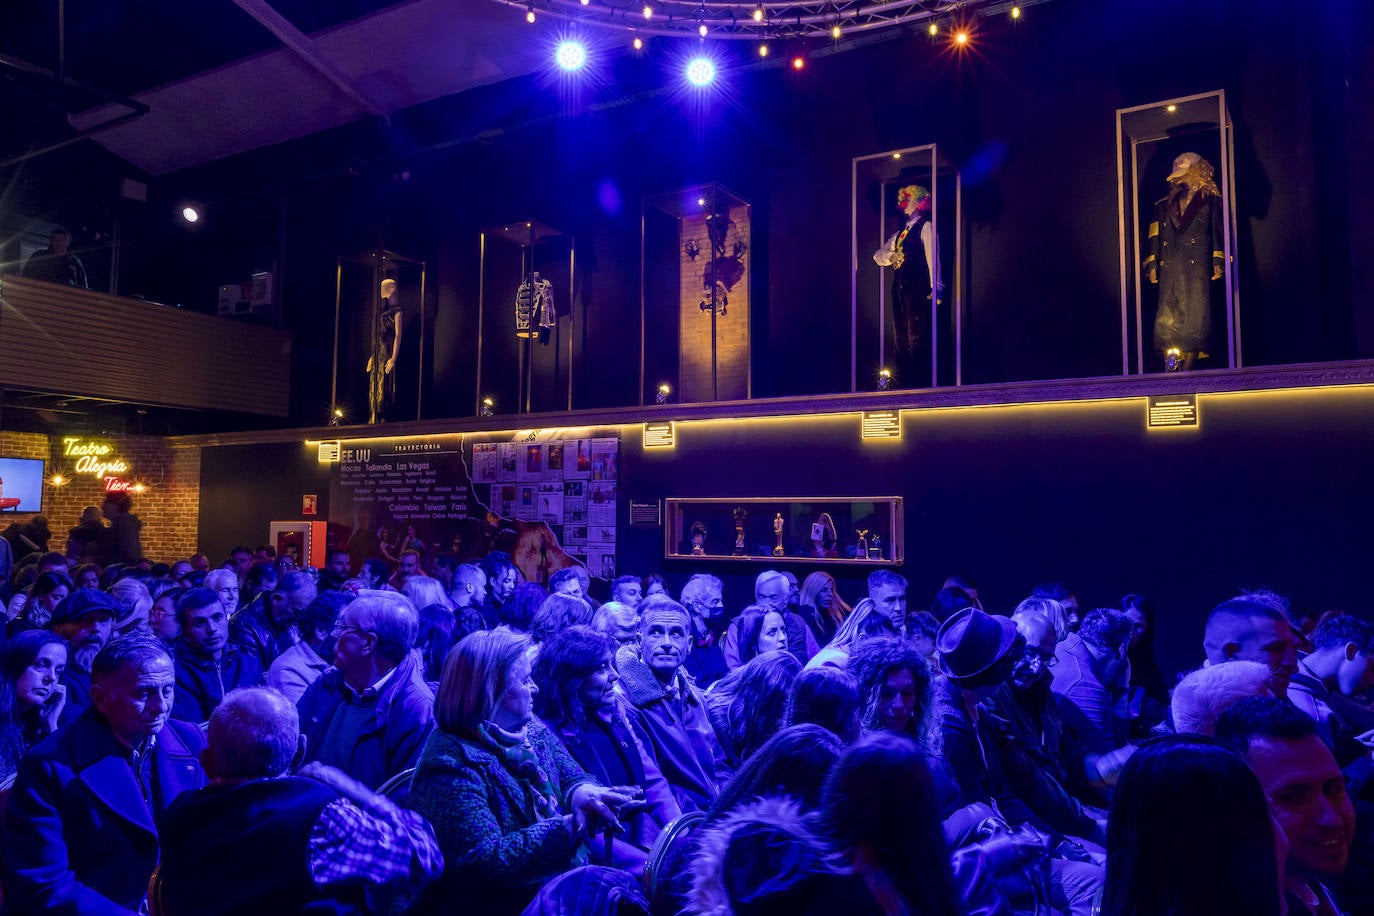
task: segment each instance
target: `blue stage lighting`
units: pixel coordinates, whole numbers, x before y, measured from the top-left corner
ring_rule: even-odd
[[[691,60],[687,65],[686,74],[688,80],[693,86],[704,87],[709,85],[713,82],[716,75],[716,68],[714,63],[711,59],[704,57],[699,57]]]
[[[559,67],[566,71],[575,71],[581,69],[586,62],[587,54],[585,47],[578,41],[567,40],[559,43],[556,49],[555,59]]]

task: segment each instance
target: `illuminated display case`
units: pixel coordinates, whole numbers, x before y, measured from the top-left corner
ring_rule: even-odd
[[[880,369],[888,368],[895,373],[895,387],[915,388],[963,384],[964,267],[962,178],[936,144],[898,149],[852,158],[851,324],[851,391],[874,389]],[[898,208],[898,191],[913,184],[929,192],[927,215],[935,243],[930,273],[937,296],[925,298],[919,317],[921,333],[912,354],[904,359],[898,339],[892,299],[893,267],[876,264],[873,254],[906,225],[907,218]],[[904,241],[903,248],[925,258],[923,247],[913,238],[914,247]]]
[[[347,424],[389,420],[420,419],[423,408],[423,390],[427,372],[425,364],[429,329],[425,305],[426,289],[425,262],[382,249],[377,249],[337,259],[331,399],[331,412],[338,411],[335,418]],[[400,332],[400,351],[389,379],[378,377],[376,391],[368,364],[375,352],[390,351],[388,342],[393,328]],[[397,282],[393,302],[383,302],[380,293],[384,279]],[[383,314],[386,309],[395,309],[394,317]]]
[[[666,500],[665,557],[675,559],[731,559],[761,562],[896,564],[903,563],[903,502],[901,497],[869,497],[859,498],[805,497],[801,498],[713,498],[691,499],[671,498]]]
[[[480,239],[479,297],[477,326],[476,393],[475,413],[482,414],[482,398],[492,397],[499,412],[516,413],[573,409],[574,311],[577,276],[574,236],[536,220],[520,220],[483,229]],[[540,290],[547,290],[549,308]]]
[[[640,404],[653,403],[661,384],[669,385],[672,400],[680,403],[745,399],[752,396],[751,351],[751,251],[753,244],[750,203],[715,182],[647,198],[642,203]]]
[[[1219,194],[1219,216],[1211,232],[1214,244],[1204,246],[1221,252],[1222,277],[1212,279],[1209,272],[1201,278],[1210,326],[1210,358],[1198,362],[1196,368],[1241,368],[1242,364],[1239,276],[1236,263],[1238,221],[1236,212],[1234,131],[1225,93],[1220,90],[1117,110],[1118,201],[1119,205],[1122,374],[1164,371],[1166,354],[1156,350],[1154,328],[1164,282],[1150,283],[1146,262],[1152,253],[1151,224],[1157,220],[1157,204],[1169,193],[1169,176],[1176,158],[1188,152],[1199,155],[1214,168],[1214,181]],[[1205,267],[1213,263],[1211,249],[1195,259]]]

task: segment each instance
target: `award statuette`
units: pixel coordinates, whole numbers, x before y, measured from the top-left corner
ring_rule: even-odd
[[[777,513],[773,522],[773,528],[776,540],[776,544],[773,550],[773,557],[784,557],[783,537],[784,523],[781,513]]]
[[[705,554],[704,547],[704,542],[707,530],[705,526],[702,522],[698,521],[693,523],[691,530],[692,533],[691,538],[692,549],[690,553],[694,556],[702,556]]]
[[[868,559],[880,560],[884,558],[880,536],[875,534],[870,542],[868,553]]]
[[[855,529],[858,537],[855,556],[859,558],[867,558],[869,554],[869,550],[867,536],[869,532],[868,529]]]
[[[744,556],[746,552],[745,545],[745,522],[747,518],[747,510],[743,507],[736,507],[732,514],[734,522],[736,534],[736,539],[734,547],[734,556]]]

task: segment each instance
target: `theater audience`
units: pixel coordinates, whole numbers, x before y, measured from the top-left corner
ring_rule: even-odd
[[[206,588],[210,589],[218,595],[225,610],[232,620],[234,614],[238,611],[241,592],[240,582],[233,569],[215,569],[208,572],[202,584]]]
[[[1289,850],[1284,871],[1284,886],[1289,916],[1328,916],[1341,911],[1327,886],[1345,876],[1356,828],[1356,815],[1334,756],[1319,734],[1317,723],[1285,700],[1274,698],[1248,698],[1238,702],[1221,715],[1217,723],[1217,739],[1240,755],[1257,777],[1268,800],[1270,812],[1288,840]],[[1366,873],[1357,880],[1367,888],[1370,879]]]
[[[416,892],[442,871],[442,858],[432,831],[422,817],[379,796],[338,770],[314,763],[293,776],[289,771],[302,746],[296,708],[282,696],[267,687],[232,690],[210,717],[204,761],[210,785],[182,794],[168,807],[161,824],[160,911],[167,916],[236,916],[250,913],[377,912],[378,890]]]
[[[110,639],[113,621],[119,609],[114,599],[106,593],[91,589],[78,589],[57,605],[50,622],[50,629],[67,642],[69,651],[68,662],[63,681],[67,691],[67,715],[74,716],[91,705],[91,678],[92,666],[97,655]]]
[[[1221,665],[1207,666],[1186,674],[1174,689],[1171,702],[1171,717],[1174,729],[1178,734],[1191,734],[1210,737],[1215,735],[1216,722],[1220,715],[1241,699],[1259,696],[1272,697],[1272,673],[1268,667],[1257,662],[1236,661]]]
[[[1277,835],[1260,782],[1234,753],[1196,736],[1174,736],[1141,748],[1124,767],[1112,804],[1107,837],[1108,853],[1102,916],[1135,916],[1139,914],[1176,914],[1180,916],[1209,916],[1226,913],[1278,916],[1282,911],[1278,856],[1286,838]]]
[[[612,582],[611,591],[611,600],[615,601],[636,609],[643,597],[642,586],[638,577],[634,576],[619,576]]]
[[[1247,598],[1235,598],[1218,605],[1210,614],[1205,626],[1204,649],[1208,664],[1215,665],[1236,660],[1254,661],[1267,665],[1273,674],[1271,689],[1280,698],[1286,697],[1289,682],[1297,670],[1297,639],[1285,613],[1272,605]]]
[[[893,625],[891,617],[868,597],[861,599],[838,629],[830,642],[805,664],[808,669],[822,666],[844,668],[856,646],[867,639],[880,636],[898,636],[901,631]]]
[[[1042,616],[1050,622],[1055,631],[1057,642],[1064,642],[1070,633],[1067,616],[1063,605],[1056,599],[1034,595],[1025,599],[1018,604],[1012,615],[1013,620],[1019,619],[1024,615],[1037,615]]]
[[[499,624],[497,609],[487,607],[487,576],[477,564],[462,564],[455,569],[449,595],[450,604],[459,617],[469,616],[476,622],[464,625],[470,629],[477,625],[483,628],[492,628]],[[419,608],[425,605],[417,604]]]
[[[1052,671],[1052,690],[1059,699],[1064,728],[1065,750],[1077,779],[1080,775],[1093,787],[1110,787],[1125,760],[1120,750],[1128,744],[1129,721],[1125,713],[1126,653],[1131,624],[1121,613],[1110,609],[1096,609],[1085,615],[1077,632],[1072,632],[1056,649],[1058,664]]]
[[[789,692],[784,721],[787,726],[806,724],[819,725],[835,735],[846,745],[854,743],[862,735],[860,686],[853,675],[839,668],[824,666],[804,669],[794,680]]]
[[[324,567],[320,571],[318,587],[321,591],[337,590],[341,589],[351,576],[351,560],[346,548],[332,548],[327,550]]]
[[[662,575],[658,573],[651,573],[644,579],[643,597],[647,598],[657,595],[668,597],[668,592],[666,581]]]
[[[774,570],[766,570],[758,575],[755,582],[755,605],[765,609],[779,612],[783,615],[787,634],[787,650],[803,664],[810,660],[820,650],[815,638],[799,614],[786,609],[789,587],[788,581],[783,574]],[[732,671],[740,666],[739,628],[740,618],[736,617],[727,628],[722,646],[722,652],[727,668]]]
[[[788,643],[785,620],[781,612],[761,607],[757,605],[751,605],[741,612],[738,623],[739,637],[739,653],[740,663],[744,664],[763,653],[775,651],[786,651]]]
[[[526,633],[530,632],[535,614],[549,596],[546,590],[539,584],[524,582],[514,588],[510,598],[501,604],[498,610],[498,614],[501,624],[519,632]]]
[[[630,645],[639,639],[640,616],[636,608],[613,600],[605,603],[595,611],[591,624],[592,628],[614,640],[618,647]]]
[[[692,649],[686,663],[687,671],[703,690],[728,673],[722,649],[722,637],[729,622],[723,604],[723,584],[719,578],[708,573],[693,574],[681,591],[681,604],[690,613]]]
[[[618,688],[627,702],[627,715],[638,736],[654,757],[683,811],[706,809],[718,794],[724,753],[715,736],[703,697],[681,668],[691,649],[691,617],[683,606],[666,598],[654,598],[643,601],[640,637],[637,649],[625,648],[618,653]]]
[[[30,751],[22,760],[3,823],[3,858],[7,911],[18,916],[49,913],[114,914],[140,912],[159,853],[157,821],[180,793],[203,786],[206,778],[198,759],[205,743],[197,727],[169,718],[175,688],[173,663],[162,643],[148,634],[114,640],[100,649],[91,667],[92,707]]]
[[[342,608],[334,625],[334,666],[308,687],[298,704],[302,730],[307,738],[307,760],[337,767],[372,789],[414,764],[434,724],[434,696],[424,681],[421,664],[412,653],[418,630],[418,614],[403,597],[395,594],[365,594]]]
[[[708,716],[719,744],[724,753],[724,770],[733,773],[760,747],[783,726],[790,686],[801,669],[801,663],[786,650],[772,650],[756,656],[712,686],[705,696]]]
[[[173,587],[162,591],[154,599],[148,615],[150,631],[170,647],[180,634],[180,625],[177,620],[176,607],[176,600],[189,589]]]
[[[278,691],[295,705],[309,687],[330,667],[332,655],[331,636],[335,621],[344,607],[354,599],[351,594],[331,590],[319,594],[298,616],[296,624],[301,639],[275,659],[266,673],[265,683]]]
[[[424,745],[411,786],[409,804],[432,824],[446,863],[441,879],[422,896],[415,911],[424,914],[479,912],[497,916],[520,913],[543,884],[563,871],[588,863],[585,839],[599,836],[603,827],[618,825],[618,812],[634,800],[630,789],[597,786],[534,714],[528,637],[498,629],[471,634],[456,646],[446,661],[435,706],[437,728]]]
[[[100,511],[110,523],[104,530],[100,550],[100,562],[105,565],[116,564],[137,564],[144,556],[141,539],[142,520],[132,512],[133,506],[132,497],[127,493],[108,493]]]
[[[47,628],[57,607],[75,588],[71,580],[64,572],[45,572],[38,575],[29,589],[26,598],[20,606],[22,610],[19,614],[9,621],[7,629],[9,637],[27,630]]]
[[[295,619],[317,596],[316,586],[309,575],[303,572],[290,572],[281,576],[273,590],[262,594],[262,600],[246,607],[231,619],[230,637],[244,652],[257,660],[262,670],[268,670],[274,660],[300,639]]]
[[[798,604],[798,613],[811,631],[818,645],[824,646],[832,639],[837,628],[850,613],[850,608],[839,595],[834,577],[825,572],[813,572],[807,576],[800,589]]]
[[[551,733],[556,735],[580,767],[601,785],[635,787],[642,795],[642,806],[620,817],[624,833],[616,837],[616,865],[641,870],[646,853],[663,828],[682,812],[656,762],[631,729],[614,688],[618,678],[613,663],[616,644],[609,637],[587,626],[574,626],[554,636],[541,650],[532,672],[536,684],[535,711]]]
[[[99,588],[101,571],[100,567],[93,563],[84,563],[71,570],[71,577],[76,588]]]
[[[217,597],[210,589],[190,589],[179,599],[176,611],[182,635],[174,646],[176,692],[172,713],[173,717],[187,722],[205,723],[229,690],[261,684],[263,672],[256,658],[246,654],[228,640],[229,622]]]
[[[1318,723],[1322,735],[1333,748],[1340,763],[1344,766],[1368,755],[1369,749],[1356,738],[1374,728],[1374,711],[1360,699],[1374,684],[1374,625],[1345,613],[1328,616],[1317,626],[1310,639],[1312,650],[1300,660],[1288,688],[1288,699]]]
[[[56,730],[65,705],[66,691],[61,681],[67,663],[68,653],[66,642],[54,634],[44,630],[32,630],[16,635],[0,648],[0,792],[8,791],[14,780],[20,760],[28,749]]]
[[[531,623],[531,634],[535,645],[541,645],[566,628],[577,625],[590,625],[593,618],[593,612],[589,603],[581,598],[566,591],[560,592],[555,591],[547,597],[536,612]]]
[[[439,581],[428,576],[419,575],[410,577],[400,589],[401,593],[417,610],[432,605],[439,605],[451,610],[455,609],[453,604]]]

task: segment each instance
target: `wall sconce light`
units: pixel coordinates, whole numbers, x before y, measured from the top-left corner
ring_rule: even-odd
[[[346,415],[342,407],[336,406],[331,409],[328,424],[330,426],[339,426]]]

